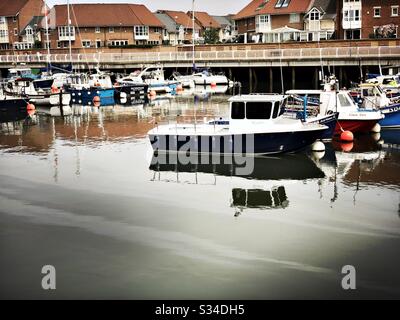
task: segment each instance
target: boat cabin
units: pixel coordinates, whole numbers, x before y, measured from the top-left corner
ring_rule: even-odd
[[[373,107],[379,107],[381,108],[390,105],[391,103],[386,90],[384,91],[378,84],[370,83],[366,83],[364,84],[360,84],[359,91],[357,92],[359,96],[355,99],[360,103],[362,107],[368,108]]]
[[[385,87],[392,87],[396,88],[400,87],[400,76],[396,75],[384,75],[380,76],[375,77],[377,78],[368,79],[367,82],[381,85]]]
[[[285,105],[288,97],[284,95],[264,94],[251,94],[249,95],[242,95],[233,97],[229,99],[230,105],[230,125],[246,124],[250,125],[263,123],[264,122],[268,122],[277,118],[285,112]]]
[[[88,85],[91,87],[112,88],[113,86],[111,79],[111,78],[108,74],[102,73],[97,73],[95,74],[91,74],[89,77]]]
[[[303,98],[307,95],[307,108],[315,108],[317,113],[323,115],[334,112],[341,111],[358,111],[358,106],[348,91],[344,90],[340,90],[337,92],[333,91],[315,90],[290,90],[285,93],[290,95],[289,103],[289,107],[293,107],[292,102],[296,104],[303,103]]]
[[[33,71],[29,68],[13,68],[8,70],[8,78],[14,80],[12,79],[24,78],[37,79],[38,77],[31,72]]]

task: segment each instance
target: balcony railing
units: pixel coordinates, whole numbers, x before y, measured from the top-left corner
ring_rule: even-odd
[[[400,46],[381,46],[379,47],[358,47],[314,48],[282,49],[250,50],[222,51],[195,51],[195,60],[198,62],[227,62],[251,61],[307,60],[320,59],[324,60],[331,59],[355,59],[370,58],[374,59],[385,58],[400,58]],[[136,53],[105,53],[83,54],[72,54],[72,62],[68,54],[50,54],[50,61],[54,63],[103,63],[134,64],[169,63],[173,62],[178,63],[192,62],[193,58],[192,52],[148,52]],[[34,55],[0,55],[0,63],[47,63],[47,54],[36,54]]]

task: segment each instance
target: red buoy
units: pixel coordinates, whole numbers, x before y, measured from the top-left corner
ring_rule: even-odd
[[[343,131],[340,136],[340,140],[346,142],[350,142],[354,141],[354,137],[352,132],[350,131]]]
[[[346,143],[342,143],[341,142],[340,147],[343,152],[349,152],[353,149],[354,145],[354,143],[352,142],[348,142]]]
[[[59,93],[59,90],[57,86],[53,85],[51,87],[51,92],[54,93]]]
[[[212,82],[211,85],[211,87],[215,88],[217,86],[216,82]]]

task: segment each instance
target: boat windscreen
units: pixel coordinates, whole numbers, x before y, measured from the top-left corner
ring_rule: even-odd
[[[245,117],[245,106],[244,102],[232,102],[231,109],[231,118],[234,119],[244,119]]]
[[[247,119],[256,120],[266,120],[271,118],[271,114],[274,104],[275,103],[269,102],[247,102],[246,107],[246,117]]]

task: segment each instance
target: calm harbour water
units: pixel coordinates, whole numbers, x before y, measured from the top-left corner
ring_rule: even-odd
[[[188,97],[155,100],[151,106],[91,108],[75,108],[80,115],[61,118],[37,116],[37,125],[3,124],[0,137],[0,298],[45,298],[178,299],[361,298],[400,298],[400,206],[400,131],[385,131],[379,137],[367,135],[358,137],[353,146],[328,143],[324,158],[319,160],[309,152],[278,157],[258,158],[254,160],[254,171],[245,177],[233,176],[234,165],[151,165],[152,153],[146,133],[157,122],[175,121],[178,113],[182,120],[194,115],[198,118],[226,115],[228,109],[227,96],[214,96],[205,101]],[[54,292],[41,290],[41,268],[45,265],[55,265],[57,272],[57,288]],[[353,265],[357,271],[357,291],[344,291],[341,286],[343,265]]]

